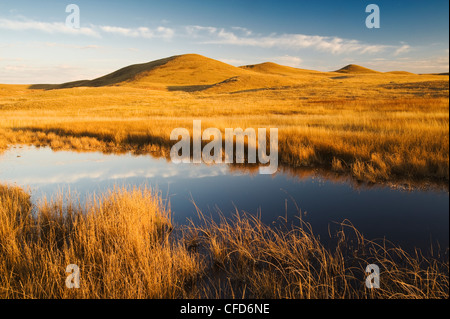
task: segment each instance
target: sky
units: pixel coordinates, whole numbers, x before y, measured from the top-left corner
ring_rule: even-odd
[[[0,0],[0,83],[15,84],[56,83],[95,78],[131,64],[143,63],[179,54],[196,53],[237,66],[260,63],[269,61],[298,68],[325,71],[336,70],[348,64],[357,64],[380,71],[401,70],[418,73],[449,72],[449,0],[374,0],[318,1],[216,0],[129,0],[125,1],[107,0]],[[378,5],[380,12],[380,28],[367,28],[366,19],[371,13],[365,12],[369,3]],[[80,11],[80,28],[75,28],[65,23],[71,12],[65,12],[68,4],[76,4]]]

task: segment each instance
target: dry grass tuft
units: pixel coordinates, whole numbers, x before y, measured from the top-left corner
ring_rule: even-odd
[[[237,214],[231,221],[224,218],[218,223],[206,218],[199,212],[200,220],[174,232],[170,220],[170,212],[166,210],[158,194],[148,189],[116,189],[100,196],[94,196],[83,206],[61,196],[55,201],[44,201],[36,207],[32,205],[28,194],[16,187],[0,186],[0,298],[265,298],[449,298],[449,270],[448,255],[425,257],[418,252],[412,255],[386,242],[380,244],[367,240],[348,222],[343,223],[335,248],[325,248],[313,233],[308,224],[292,227],[276,228],[265,225],[257,218],[244,214]],[[377,264],[381,270],[381,289],[371,291],[365,287],[365,267],[370,264]],[[71,263],[81,267],[81,288],[72,290],[65,288],[66,268]]]
[[[159,197],[149,189],[117,189],[105,195],[95,196],[83,207],[61,197],[51,202],[43,201],[32,213],[28,195],[15,188],[2,187],[0,195],[0,216],[1,222],[0,245],[0,294],[0,298],[176,298],[185,297],[185,287],[198,273],[201,265],[196,256],[190,255],[180,244],[168,242],[168,237],[172,229],[169,212],[165,210]],[[80,265],[82,277],[81,289],[74,291],[65,288],[65,269],[70,264]]]

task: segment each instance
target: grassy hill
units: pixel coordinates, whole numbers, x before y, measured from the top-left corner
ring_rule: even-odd
[[[245,70],[196,54],[187,54],[162,59],[146,63],[131,65],[101,77],[91,80],[85,80],[53,85],[33,85],[31,89],[59,89],[79,87],[98,87],[116,85],[141,86],[157,84],[184,85],[212,85],[238,75],[245,74]]]
[[[322,72],[296,68],[287,66],[280,65],[272,62],[266,62],[259,64],[242,66],[241,68],[243,69],[265,74],[270,74],[288,76],[296,76],[301,75],[303,76],[309,74],[316,74]]]
[[[165,91],[199,92],[204,91],[211,93],[228,93],[251,92],[266,90],[272,90],[303,87],[308,84],[314,86],[333,86],[331,82],[342,81],[361,81],[354,76],[363,75],[375,84],[385,82],[377,76],[383,74],[392,78],[394,82],[398,80],[403,81],[407,78],[413,82],[422,80],[419,75],[402,71],[396,71],[383,73],[357,65],[351,64],[333,72],[324,72],[302,69],[281,65],[271,62],[237,67],[206,57],[196,54],[184,54],[170,57],[146,63],[130,65],[106,75],[92,80],[83,80],[59,84],[41,84],[31,85],[29,89],[47,90],[89,87],[107,87],[116,86],[138,88]],[[336,73],[344,74],[336,77]]]
[[[372,74],[381,73],[358,65],[352,64],[350,64],[334,72],[350,74]]]
[[[187,54],[167,58],[142,64],[131,65],[94,80],[85,80],[53,85],[42,84],[32,85],[30,89],[62,89],[82,87],[125,86],[138,88],[165,89],[172,91],[180,91],[191,92],[207,90],[214,92],[222,92],[272,88],[295,85],[295,79],[287,79],[285,75],[294,75],[305,72],[301,70],[271,63],[252,67],[237,67],[196,54]]]
[[[402,71],[389,71],[391,72],[386,72],[386,74],[401,75],[417,75],[415,74],[410,72]]]

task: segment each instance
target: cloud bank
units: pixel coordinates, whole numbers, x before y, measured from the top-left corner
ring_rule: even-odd
[[[193,41],[202,44],[258,47],[263,48],[273,48],[295,50],[307,49],[334,54],[374,54],[391,50],[395,56],[411,51],[411,46],[403,43],[397,46],[365,43],[354,39],[347,39],[331,36],[296,34],[280,34],[256,35],[253,31],[246,28],[235,26],[229,29],[210,26],[185,26],[173,28],[165,26],[160,26],[152,28],[142,26],[134,28],[119,26],[89,25],[76,29],[67,26],[61,22],[42,22],[23,18],[15,20],[0,18],[0,29],[20,31],[25,30],[31,30],[54,34],[62,34],[77,35],[101,38],[107,34],[132,38],[153,39],[157,38],[168,40],[178,37]]]

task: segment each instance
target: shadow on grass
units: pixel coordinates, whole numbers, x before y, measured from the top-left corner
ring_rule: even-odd
[[[47,128],[47,129],[31,127],[21,127],[12,129],[12,131],[39,134],[45,134],[48,141],[53,140],[54,139],[47,136],[50,134],[54,134],[58,138],[62,140],[65,138],[91,138],[107,145],[115,145],[119,150],[128,151],[135,149],[139,149],[145,146],[152,145],[157,145],[163,148],[170,148],[173,142],[162,137],[152,135],[147,132],[142,134],[134,133],[126,133],[123,135],[116,135],[113,133],[98,133],[86,130],[82,131],[75,131],[59,128]]]
[[[186,86],[168,86],[167,89],[172,92],[174,91],[193,92],[197,92],[205,90],[214,86],[216,85],[190,85]]]

